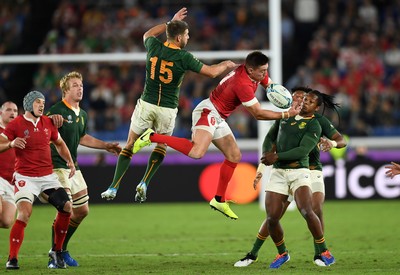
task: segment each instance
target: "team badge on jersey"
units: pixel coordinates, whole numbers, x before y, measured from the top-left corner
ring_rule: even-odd
[[[301,122],[298,127],[300,128],[298,129],[304,129],[306,127],[307,123],[305,122]]]

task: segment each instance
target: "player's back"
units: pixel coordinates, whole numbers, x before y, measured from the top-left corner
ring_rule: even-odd
[[[147,51],[145,88],[142,97],[145,101],[162,107],[175,108],[178,106],[179,90],[186,71],[190,70],[199,73],[203,64],[190,53],[181,49],[174,45],[167,42],[163,43],[154,37],[150,37],[146,39],[145,44]]]

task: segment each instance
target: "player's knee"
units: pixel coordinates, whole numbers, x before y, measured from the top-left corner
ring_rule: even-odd
[[[14,221],[14,216],[10,217],[3,217],[3,218],[0,222],[0,228],[3,228],[8,229],[13,225]]]
[[[204,150],[200,148],[197,148],[193,147],[191,151],[190,151],[188,156],[194,159],[201,159],[205,154],[207,150]]]
[[[71,213],[72,209],[72,202],[71,202],[67,193],[64,189],[65,188],[57,188],[59,189],[54,189],[49,192],[47,192],[48,198],[49,203],[53,205],[58,211],[66,213]]]
[[[73,200],[73,209],[72,209],[75,219],[82,220],[89,214],[89,210],[88,203],[89,197],[87,194],[79,198]]]
[[[266,220],[267,226],[268,227],[274,227],[278,225],[279,223],[279,218],[276,216],[268,216]]]

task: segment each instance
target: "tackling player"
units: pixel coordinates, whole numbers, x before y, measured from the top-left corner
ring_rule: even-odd
[[[55,207],[58,211],[55,223],[54,245],[49,253],[50,261],[54,261],[55,265],[54,268],[66,268],[66,265],[62,257],[61,252],[63,243],[68,226],[72,209],[72,205],[66,192],[62,187],[57,177],[53,172],[53,168],[50,151],[49,143],[53,142],[59,153],[67,164],[70,169],[69,177],[73,176],[75,172],[75,167],[72,158],[68,149],[50,118],[43,116],[45,103],[45,98],[42,93],[35,91],[31,91],[25,96],[23,102],[25,113],[19,116],[9,123],[4,131],[0,136],[0,153],[15,147],[16,161],[14,177],[15,181],[15,200],[18,212],[17,218],[10,232],[10,245],[8,261],[6,264],[6,269],[19,269],[18,260],[18,254],[24,238],[24,232],[32,213],[32,205],[36,198],[40,195],[43,200],[47,201]]]
[[[164,143],[176,150],[194,159],[199,159],[203,157],[207,150],[211,142],[224,154],[225,159],[221,166],[218,185],[215,197],[210,202],[210,207],[235,220],[239,217],[230,209],[225,194],[228,184],[241,158],[241,153],[232,131],[226,121],[226,120],[238,106],[243,105],[257,120],[273,120],[281,118],[287,118],[298,114],[300,109],[292,107],[288,112],[276,112],[269,110],[262,109],[260,104],[255,95],[256,90],[259,84],[265,88],[273,82],[268,75],[269,58],[261,52],[255,50],[247,56],[245,62],[222,79],[215,89],[211,92],[210,97],[197,105],[192,114],[192,141],[183,138],[173,137],[156,134],[152,129],[148,129],[136,142],[134,146],[134,152],[138,151],[142,148],[151,144],[151,142]]]

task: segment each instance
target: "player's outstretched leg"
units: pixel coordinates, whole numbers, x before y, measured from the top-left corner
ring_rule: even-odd
[[[133,153],[134,154],[141,150],[144,147],[151,145],[150,135],[154,133],[154,132],[155,131],[149,128],[135,141],[134,146],[132,151]]]
[[[226,216],[230,218],[235,220],[239,218],[238,217],[230,208],[228,202],[218,202],[214,197],[209,203],[211,208],[220,212]]]

